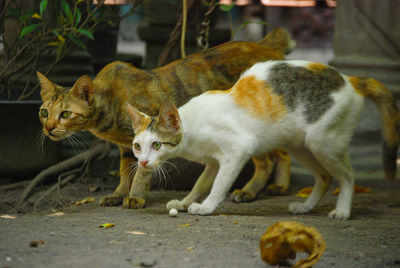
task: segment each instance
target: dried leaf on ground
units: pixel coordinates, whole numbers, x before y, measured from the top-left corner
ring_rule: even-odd
[[[190,223],[185,223],[187,224],[177,225],[180,227],[185,227],[190,226]]]
[[[272,265],[284,264],[289,259],[295,259],[296,255],[296,252],[305,252],[309,254],[308,258],[299,260],[291,267],[298,268],[303,268],[310,267],[316,263],[321,257],[326,248],[326,245],[324,240],[320,233],[313,227],[308,227],[296,222],[277,222],[277,223],[269,227],[266,232],[261,236],[260,244],[261,258],[266,262]]]
[[[0,218],[11,219],[15,219],[18,217],[16,216],[5,214],[6,215],[1,215]]]
[[[62,216],[66,214],[62,212],[56,212],[54,213],[46,215],[48,216],[53,217]]]
[[[35,241],[37,240],[33,241],[30,242],[30,247],[36,247],[40,244],[44,244],[45,242],[42,240]]]
[[[102,228],[108,229],[107,228],[113,227],[116,225],[113,223],[105,223],[97,227]]]
[[[298,193],[295,195],[298,197],[303,197],[305,198],[309,196],[310,195],[313,188],[314,187],[306,187],[301,189],[300,189]],[[371,189],[369,188],[356,185],[354,187],[354,193],[371,193]],[[338,195],[340,192],[340,188],[336,188],[332,193],[334,195]]]
[[[75,202],[74,201],[74,205],[81,205],[94,202],[96,200],[92,197],[87,197],[89,198],[86,198],[79,200]]]
[[[354,193],[371,193],[371,189],[369,188],[356,185],[354,187]],[[336,188],[332,193],[332,194],[337,195],[340,193],[340,188]]]
[[[145,235],[145,233],[140,231],[127,231],[126,233],[130,234],[139,235]]]

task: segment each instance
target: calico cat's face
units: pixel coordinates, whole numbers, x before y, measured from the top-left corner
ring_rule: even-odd
[[[132,120],[132,124],[135,134],[132,149],[135,155],[138,159],[139,165],[148,169],[155,169],[160,166],[162,162],[172,157],[177,147],[180,143],[182,139],[182,134],[180,126],[180,121],[178,112],[173,103],[169,102],[162,105],[158,117],[154,118],[148,116],[138,111],[129,104],[126,104],[126,108]]]
[[[57,85],[50,81],[42,74],[38,72],[37,73],[41,86],[41,95],[43,103],[39,110],[39,117],[43,127],[42,132],[51,139],[57,141],[69,137],[75,132],[82,130],[87,126],[89,115],[91,111],[91,106],[93,101],[92,82],[88,76],[83,76],[77,80],[77,81],[71,89],[67,89]]]

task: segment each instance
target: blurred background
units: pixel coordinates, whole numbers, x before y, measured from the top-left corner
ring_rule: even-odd
[[[38,146],[38,137],[41,127],[37,119],[37,110],[41,103],[35,71],[40,70],[53,81],[63,86],[70,86],[82,75],[86,74],[94,78],[100,69],[112,61],[119,60],[129,62],[138,68],[151,69],[181,58],[180,41],[183,18],[183,3],[186,3],[187,17],[185,44],[186,55],[224,42],[241,40],[258,41],[275,27],[285,27],[298,45],[286,58],[310,60],[330,64],[345,74],[372,77],[381,81],[397,96],[400,89],[400,8],[398,0],[231,0],[103,0],[99,1],[65,0],[54,1],[38,0],[0,0],[0,179],[31,176],[50,164],[83,151],[90,146],[92,139],[90,135],[76,143],[54,143],[46,139],[42,146]],[[355,158],[369,154],[374,157],[360,159],[357,165],[366,172],[361,177],[382,176],[375,170],[381,170],[380,151],[380,116],[372,103],[367,102],[356,132],[359,142],[355,148],[364,148],[353,152]],[[111,157],[118,158],[118,150],[112,150]],[[302,172],[294,166],[293,173]]]

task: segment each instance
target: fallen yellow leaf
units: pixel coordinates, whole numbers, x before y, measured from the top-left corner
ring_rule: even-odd
[[[179,225],[177,226],[181,227],[185,227],[190,226],[190,223],[186,223],[187,224]]]
[[[314,187],[304,187],[306,188],[302,188],[296,195],[298,197],[308,197],[310,194],[313,188]]]
[[[81,200],[76,201],[74,204],[75,205],[82,205],[87,203],[91,203],[95,201],[95,199],[91,197],[87,197],[89,198],[85,198]]]
[[[102,228],[106,228],[104,229],[108,228],[113,227],[116,225],[113,223],[105,223],[97,227]]]

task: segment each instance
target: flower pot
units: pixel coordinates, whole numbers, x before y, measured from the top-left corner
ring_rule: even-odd
[[[41,102],[39,101],[0,101],[0,178],[12,178],[16,180],[32,177],[42,170],[56,163],[60,160],[60,143],[53,142],[46,137],[42,147],[40,136],[42,127],[38,117],[38,112]]]

